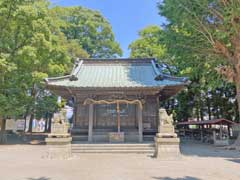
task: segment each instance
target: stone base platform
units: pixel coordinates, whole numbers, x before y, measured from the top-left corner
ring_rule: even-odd
[[[45,141],[47,145],[64,145],[71,144],[72,141],[72,137],[47,137],[49,138],[45,138]]]
[[[180,142],[179,138],[167,138],[155,137],[155,151],[154,156],[159,159],[168,160],[175,160],[180,158],[181,156],[179,144]]]
[[[52,133],[47,135],[49,136],[47,137],[54,138],[65,138],[70,137],[72,136],[68,133]]]
[[[45,158],[50,159],[62,160],[63,158],[63,160],[71,158],[72,156],[71,144],[66,144],[68,145],[47,145],[47,152]]]
[[[156,136],[158,138],[177,138],[177,134],[175,133],[157,133]]]
[[[51,159],[70,159],[68,158],[72,157],[71,148],[72,137],[48,137],[44,139],[47,145],[48,149],[47,153],[46,158]]]

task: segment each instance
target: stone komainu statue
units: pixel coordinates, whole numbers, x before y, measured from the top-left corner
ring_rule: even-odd
[[[58,113],[54,113],[53,119],[53,123],[58,123],[62,124],[67,122],[66,114],[66,110],[62,109],[64,110],[62,110]]]
[[[55,113],[53,117],[53,120],[51,130],[51,134],[68,134],[69,125],[66,115],[66,110],[62,109],[59,113]]]
[[[158,131],[157,136],[160,137],[176,137],[177,135],[176,136],[174,128],[173,123],[173,119],[172,115],[169,116],[166,111],[165,109],[161,108],[159,110],[159,118]]]
[[[159,110],[159,125],[173,125],[173,115],[172,114],[169,116],[166,111],[165,109],[161,108]]]

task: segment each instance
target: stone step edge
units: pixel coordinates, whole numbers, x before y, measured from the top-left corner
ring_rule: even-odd
[[[136,144],[138,143],[134,144],[94,144],[83,143],[79,144],[71,144],[72,147],[155,147],[155,145],[153,144]]]
[[[135,147],[139,148],[143,148],[147,147],[149,148],[153,148],[156,146],[152,145],[139,145],[133,146],[135,145],[129,146],[123,146],[125,145],[121,146],[113,146],[109,145],[111,146],[105,145],[107,146],[99,145],[93,146],[89,145],[91,146],[87,145],[72,144],[71,143],[71,147],[75,148],[75,147],[90,148],[99,148],[103,147],[110,148],[135,148],[133,147],[137,148]]]
[[[154,150],[149,150],[139,151],[133,150],[135,151],[125,150],[127,151],[119,150],[112,150],[102,151],[104,150],[100,151],[94,150],[90,151],[92,150],[89,150],[85,151],[72,151],[72,154],[88,153],[138,153],[140,154],[149,153],[153,154],[154,152]]]
[[[116,148],[118,147],[110,148],[111,147],[107,148],[105,146],[105,148],[103,147],[99,148],[101,147],[91,148],[83,147],[85,148],[72,148],[72,150],[154,150],[154,148],[152,147],[145,147],[137,148],[139,147],[128,148],[124,147],[126,148]]]

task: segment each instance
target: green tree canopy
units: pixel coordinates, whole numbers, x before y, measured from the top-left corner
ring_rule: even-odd
[[[55,7],[51,9],[52,16],[55,18],[56,23],[60,24],[61,29],[67,38],[68,39],[73,40],[78,43],[78,45],[82,47],[91,57],[96,58],[105,58],[121,56],[122,55],[122,51],[119,45],[115,40],[111,25],[109,23],[98,11],[94,11],[83,7]]]
[[[239,37],[240,31],[239,17],[240,11],[240,2],[233,0],[200,0],[202,1],[195,0],[191,1],[185,0],[167,0],[159,4],[160,14],[168,18],[169,23],[167,27],[170,32],[175,35],[174,42],[172,40],[172,48],[182,51],[182,50],[189,51],[193,62],[195,61],[195,57],[201,57],[197,59],[196,65],[200,64],[199,61],[206,60],[206,64],[212,64],[217,67],[219,72],[226,77],[228,81],[232,82],[236,85],[237,91],[237,97],[239,105],[239,114],[240,112],[240,49]]]
[[[168,49],[174,49],[173,54],[182,61],[182,64],[186,64],[186,59],[191,63],[195,64],[195,66],[203,67],[202,70],[208,72],[203,68],[207,66],[210,70],[208,73],[212,71],[216,71],[224,77],[228,82],[232,82],[236,88],[236,98],[238,106],[238,117],[240,117],[240,22],[240,1],[234,0],[164,0],[159,3],[160,15],[164,16],[168,19],[168,23],[166,27],[170,38]],[[212,78],[207,79],[200,79],[206,84],[211,84],[215,81],[207,81]],[[237,141],[237,145],[240,145],[240,134]],[[188,51],[189,58],[184,59]],[[192,67],[193,73],[197,69],[192,66]],[[222,89],[226,90],[223,83]],[[198,71],[202,71],[200,67]]]
[[[49,76],[54,76],[63,74],[68,71],[71,65],[71,57],[69,53],[69,46],[62,44],[66,44],[67,40],[59,28],[54,22],[49,12],[49,5],[48,1],[42,0],[37,1],[21,0],[22,1],[14,0],[2,0],[0,3],[0,67],[1,74],[0,102],[0,109],[5,111],[1,112],[0,113],[1,118],[14,117],[26,113],[34,114],[38,98],[39,90],[45,87],[42,84],[43,79]]]
[[[159,26],[153,25],[155,26],[149,26],[145,28],[139,32],[139,38],[133,42],[129,45],[129,50],[130,48],[131,52],[130,56],[135,58],[144,57],[154,57],[161,60],[164,58],[166,51],[166,49],[163,43],[162,44],[163,34],[164,33],[162,30]]]
[[[0,3],[0,98],[0,119],[5,119],[9,117],[16,117],[20,115],[31,115],[30,123],[35,115],[42,116],[45,112],[54,111],[57,106],[55,102],[56,99],[45,90],[43,79],[49,76],[58,76],[70,72],[73,60],[79,57],[87,58],[88,57],[112,57],[121,55],[122,51],[116,42],[110,25],[100,13],[80,7],[66,8],[55,7],[50,9],[48,0],[1,0]],[[50,108],[44,106],[52,106]]]

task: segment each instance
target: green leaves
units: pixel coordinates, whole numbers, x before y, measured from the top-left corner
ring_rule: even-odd
[[[0,116],[15,116],[21,114],[27,108],[25,107],[33,106],[36,100],[37,92],[38,88],[42,86],[42,82],[44,78],[48,77],[48,75],[60,75],[67,71],[70,64],[70,56],[66,48],[61,47],[61,38],[58,38],[60,30],[58,30],[49,14],[48,2],[43,0],[37,1],[19,1],[13,0],[9,1],[3,0],[0,5],[0,12],[2,15],[0,18],[0,27],[2,27],[0,37],[0,71],[1,75],[0,84],[0,94],[1,98],[0,109],[5,110],[0,112]]]
[[[115,40],[110,24],[99,12],[90,10],[82,7],[60,8],[62,7],[49,8],[49,1],[45,0],[0,0],[0,117],[13,116],[17,116],[25,114],[37,114],[37,116],[42,116],[47,112],[53,112],[57,108],[56,97],[48,93],[44,87],[43,79],[49,76],[53,77],[62,75],[69,73],[73,62],[76,58],[99,57],[103,58],[120,56],[122,52],[119,45]]]
[[[86,8],[80,7],[53,7],[51,11],[52,16],[61,28],[61,30],[70,41],[76,43],[86,51],[91,57],[96,58],[107,58],[120,56],[122,55],[122,51],[119,45],[115,40],[113,32],[111,27],[109,23],[98,11],[94,11]],[[73,45],[72,43],[69,44]]]
[[[158,59],[163,59],[164,55],[165,57],[166,49],[163,43],[162,44],[163,32],[160,27],[156,26],[149,26],[147,27],[139,32],[139,37],[140,38],[133,42],[129,45],[129,49],[131,50],[131,54],[130,56],[135,58],[142,57],[142,58],[147,57],[154,57]]]
[[[228,80],[235,79],[235,85],[240,85],[240,67],[236,64],[240,64],[240,20],[239,16],[240,12],[240,1],[201,0],[165,0],[158,4],[160,15],[167,17],[167,22],[162,30],[157,26],[153,26],[147,27],[139,33],[140,37],[129,46],[132,57],[146,57],[150,56],[157,57],[160,61],[168,64],[174,67],[174,75],[179,76],[188,76],[192,82],[186,91],[182,91],[175,100],[171,99],[166,102],[167,106],[172,108],[176,115],[178,120],[187,119],[192,116],[201,120],[206,112],[215,116],[227,117],[224,111],[234,110],[237,104],[227,102],[230,98],[234,98],[234,88],[233,84],[225,82],[221,76],[216,70],[216,67],[222,67]],[[237,115],[233,113],[231,117],[236,119]],[[229,71],[225,72],[224,67],[228,67]],[[214,103],[209,102],[214,100]]]
[[[165,16],[168,21],[164,31],[165,37],[163,42],[166,46],[168,55],[173,59],[173,64],[180,70],[178,74],[189,76],[192,83],[189,87],[188,95],[192,96],[191,92],[193,93],[196,111],[203,112],[204,104],[206,100],[206,95],[211,94],[211,95],[216,103],[218,98],[223,101],[224,93],[234,92],[234,89],[231,83],[226,83],[216,70],[216,67],[228,67],[231,74],[224,72],[228,80],[235,79],[235,85],[238,85],[240,81],[238,80],[240,75],[236,65],[240,62],[240,56],[238,56],[240,47],[239,38],[240,28],[238,20],[240,12],[240,1],[200,0],[164,0],[163,2],[158,4],[160,15]],[[218,109],[224,109],[224,105],[218,102],[213,105],[216,107],[211,107],[211,103],[209,102],[208,103],[209,112],[211,108],[217,108],[216,113],[218,117],[219,115]],[[180,104],[184,95],[179,95]],[[218,91],[222,92],[221,96],[216,95]],[[233,110],[236,105],[232,103]],[[207,97],[207,101],[211,100],[211,98]],[[224,114],[224,110],[220,113]],[[230,86],[232,88],[226,88]]]
[[[7,57],[9,57],[5,54],[6,55],[2,54],[1,53],[0,60],[0,75],[2,75],[2,76],[6,74],[4,73],[8,73],[16,69],[16,68],[15,64],[7,61]]]

